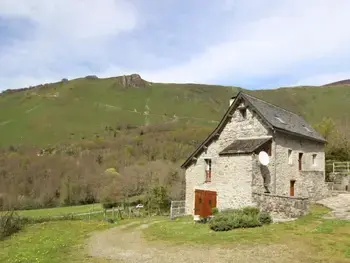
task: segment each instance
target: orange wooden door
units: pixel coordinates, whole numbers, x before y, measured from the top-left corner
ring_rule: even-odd
[[[202,191],[198,190],[195,190],[195,202],[194,211],[194,215],[201,215],[202,200]]]
[[[216,192],[214,191],[206,191],[205,206],[205,216],[209,216],[212,215],[212,208],[216,207]]]
[[[216,202],[217,204],[216,197],[216,193],[215,191],[195,190],[195,198],[194,215],[199,215],[202,217],[206,217],[212,215],[212,208],[216,207]]]

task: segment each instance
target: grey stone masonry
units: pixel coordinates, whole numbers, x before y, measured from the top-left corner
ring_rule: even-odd
[[[294,218],[299,217],[305,215],[309,212],[309,198],[283,196],[260,193],[252,193],[253,200],[258,207],[263,211],[269,212],[273,217],[284,218]]]
[[[219,210],[229,208],[238,208],[251,205],[257,205],[263,209],[279,214],[287,218],[303,215],[307,213],[309,201],[314,201],[327,197],[329,192],[325,180],[325,165],[324,142],[311,137],[310,129],[302,123],[298,127],[303,130],[299,135],[281,130],[289,119],[279,120],[283,116],[292,116],[291,118],[298,119],[296,115],[288,112],[282,115],[283,109],[275,110],[281,114],[274,117],[274,111],[268,114],[275,122],[279,122],[280,129],[276,129],[266,121],[266,116],[261,113],[243,96],[233,104],[236,108],[230,108],[220,125],[186,161],[183,166],[186,170],[186,214],[194,214],[194,194],[196,189],[210,190],[217,192],[217,206]],[[269,163],[265,166],[261,165],[258,158],[258,152],[263,149],[269,153]],[[257,142],[271,141],[271,147],[267,144],[257,147],[250,144]],[[211,182],[206,181],[206,168],[211,170]],[[230,150],[220,155],[225,148]],[[277,108],[269,106],[269,110]],[[305,137],[306,132],[310,137]],[[263,102],[259,101],[259,105]]]
[[[300,171],[300,180],[301,182],[300,187],[302,187],[301,191],[303,196],[309,197],[311,201],[315,201],[328,197],[330,194],[329,190],[324,178],[324,172],[320,171]]]
[[[264,125],[261,119],[248,108],[244,118],[237,109],[232,116],[217,139],[211,142],[206,151],[204,151],[197,157],[197,161],[192,163],[186,170],[186,214],[193,214],[194,202],[194,193],[195,189],[203,189],[217,191],[217,205],[218,209],[235,208],[251,205],[252,203],[251,197],[252,189],[252,155],[241,155],[219,156],[220,152],[238,138],[267,138],[272,135],[271,131]],[[210,158],[212,163],[211,182],[205,183],[205,158]]]
[[[276,191],[273,193],[279,195],[289,196],[290,186],[290,181],[295,179],[295,196],[305,197],[309,197],[307,189],[304,185],[313,183],[322,185],[321,187],[314,190],[321,190],[321,193],[314,193],[314,196],[319,196],[323,194],[323,186],[325,186],[325,162],[324,145],[320,143],[298,138],[294,136],[290,136],[279,133],[277,133],[275,138],[276,148],[276,159],[275,163],[276,167],[276,181],[272,182],[272,186]],[[302,154],[301,165],[301,170],[299,170],[299,154]]]

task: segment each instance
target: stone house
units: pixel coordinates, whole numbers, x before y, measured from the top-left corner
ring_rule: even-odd
[[[186,176],[186,214],[211,215],[211,207],[216,207],[220,210],[230,208],[238,208],[246,206],[258,206],[280,216],[289,217],[295,217],[307,213],[309,200],[317,200],[328,196],[328,191],[325,181],[325,139],[319,134],[301,117],[294,113],[242,92],[235,97],[231,99],[229,108],[216,128],[188,158],[182,165]],[[265,166],[261,165],[258,159],[259,151],[265,151],[269,156],[269,164]]]

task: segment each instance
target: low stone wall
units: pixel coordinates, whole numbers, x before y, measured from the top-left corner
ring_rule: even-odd
[[[294,218],[299,217],[305,215],[309,212],[309,199],[304,197],[293,197],[276,195],[263,193],[253,193],[252,196],[254,203],[263,211],[269,212],[273,217],[290,218]]]

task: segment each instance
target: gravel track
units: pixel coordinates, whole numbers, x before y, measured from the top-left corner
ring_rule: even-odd
[[[89,255],[93,257],[108,259],[112,262],[117,262],[134,263],[138,262],[151,263],[171,263],[175,262],[202,263],[251,262],[273,263],[296,262],[302,262],[295,258],[296,251],[283,244],[265,245],[257,244],[249,246],[247,245],[221,246],[195,245],[170,245],[166,243],[156,242],[148,242],[142,238],[142,229],[146,228],[151,224],[144,224],[131,230],[124,229],[134,223],[131,223],[120,227],[117,227],[101,232],[96,233],[92,235],[88,242]]]

